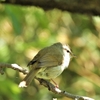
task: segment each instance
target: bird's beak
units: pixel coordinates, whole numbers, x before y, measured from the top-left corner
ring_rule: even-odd
[[[71,53],[71,58],[75,57],[76,59],[76,55],[74,55],[71,51],[70,55]]]

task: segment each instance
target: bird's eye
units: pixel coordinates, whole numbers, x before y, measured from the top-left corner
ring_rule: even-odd
[[[70,54],[70,50],[68,50],[64,48],[68,54],[69,52]]]
[[[67,53],[71,52],[68,50],[67,50],[66,49]]]

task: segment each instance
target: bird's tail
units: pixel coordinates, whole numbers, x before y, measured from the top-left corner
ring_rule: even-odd
[[[40,69],[36,69],[32,68],[31,70],[23,80],[24,81],[20,82],[19,87],[27,87],[31,82],[39,70]]]

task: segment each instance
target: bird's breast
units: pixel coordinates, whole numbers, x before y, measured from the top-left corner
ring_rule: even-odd
[[[63,71],[65,68],[65,66],[64,65],[60,65],[55,67],[51,67],[45,68],[46,67],[42,68],[41,69],[37,74],[36,77],[46,79],[53,79],[60,75]]]

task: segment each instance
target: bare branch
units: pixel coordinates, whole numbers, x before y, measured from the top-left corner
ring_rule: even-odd
[[[54,93],[59,94],[65,96],[74,100],[95,100],[93,99],[88,97],[75,95],[73,94],[71,94],[65,91],[61,90],[60,89],[56,87],[52,84],[46,80],[38,78],[34,78],[37,79],[40,83],[40,84],[46,87],[47,89],[48,87],[48,90],[53,92]],[[5,67],[13,69],[23,73],[24,74],[28,74],[28,71],[25,69],[24,69],[20,66],[16,64],[0,64],[0,73],[3,74],[3,68],[5,68]]]
[[[25,69],[24,69],[17,64],[0,64],[0,73],[3,74],[4,72],[3,73],[3,68],[8,67],[6,68],[11,68],[18,71],[23,73],[24,74],[28,74],[28,71]]]

